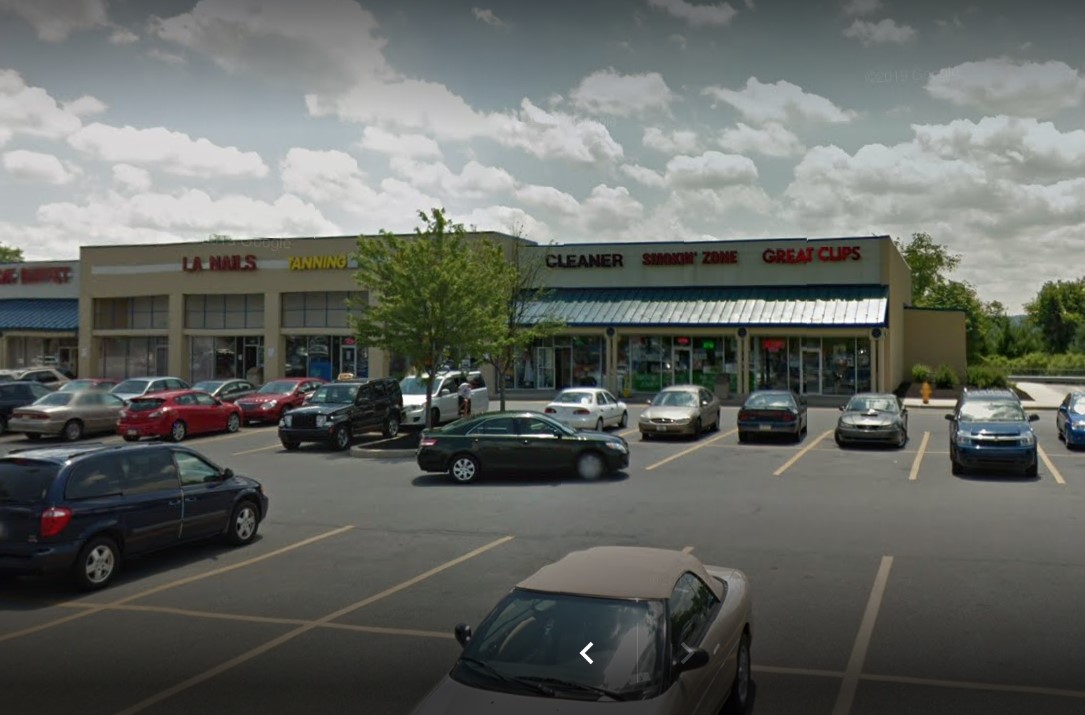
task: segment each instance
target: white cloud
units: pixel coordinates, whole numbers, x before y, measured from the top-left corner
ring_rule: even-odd
[[[86,95],[72,101],[63,103],[63,109],[79,117],[103,113],[107,109],[107,105],[100,100],[92,96]]]
[[[583,79],[569,95],[575,107],[587,113],[626,117],[655,109],[666,109],[676,97],[658,72],[623,75],[611,68],[594,72]]]
[[[666,180],[664,176],[658,172],[644,166],[633,164],[625,164],[620,167],[620,171],[630,178],[644,185],[656,188],[661,188],[666,186]]]
[[[109,42],[115,45],[126,45],[135,43],[139,41],[139,36],[126,28],[120,27],[116,27],[110,37]]]
[[[116,127],[94,122],[69,136],[69,143],[81,151],[101,160],[139,164],[151,164],[169,173],[184,176],[207,177],[262,177],[267,175],[268,167],[256,152],[245,152],[233,147],[221,147],[204,138],[192,139],[189,135],[161,127],[138,129],[130,126]]]
[[[128,164],[117,164],[112,167],[113,184],[123,191],[137,193],[145,193],[150,190],[152,183],[150,172],[145,169]]]
[[[183,56],[179,54],[164,51],[158,48],[152,48],[147,53],[148,56],[161,62],[175,66],[187,64],[187,59]]]
[[[583,203],[579,222],[585,231],[618,231],[623,230],[643,216],[644,208],[642,204],[632,197],[625,187],[611,187],[601,183],[593,188],[588,198]]]
[[[772,83],[762,83],[755,77],[750,77],[742,90],[734,90],[715,86],[706,88],[703,93],[731,105],[746,119],[756,123],[804,120],[837,123],[848,122],[858,116],[854,111],[841,109],[828,99],[816,94],[805,92],[801,87],[783,80]]]
[[[882,9],[883,5],[882,0],[847,0],[842,7],[844,14],[851,16],[863,16],[872,14]]]
[[[0,12],[6,12],[16,15],[31,25],[40,40],[52,43],[62,42],[74,32],[108,26],[107,0],[0,0]]]
[[[715,4],[695,4],[681,0],[648,0],[648,4],[652,7],[663,10],[695,27],[714,26],[727,26],[738,12],[727,2]]]
[[[687,39],[683,35],[677,34],[671,34],[668,39],[678,45],[681,50],[685,51],[688,47],[688,43]]]
[[[465,215],[455,211],[449,212],[449,217],[455,222],[460,223],[469,229],[492,230],[545,243],[555,239],[555,235],[548,225],[519,208],[500,205],[495,205],[473,210]]]
[[[2,156],[2,166],[13,176],[24,181],[40,182],[55,185],[61,185],[69,183],[80,173],[76,167],[70,165],[66,167],[57,156],[48,154],[24,150],[5,152]]]
[[[374,126],[367,126],[363,131],[363,138],[357,143],[360,148],[385,154],[413,158],[438,158],[443,154],[437,142],[427,136],[419,134],[394,134]]]
[[[537,208],[565,215],[574,215],[580,210],[580,203],[572,196],[554,187],[537,185],[526,185],[518,188],[515,192],[515,198],[522,203]]]
[[[79,117],[68,108],[63,107],[42,88],[28,86],[16,71],[0,69],[0,138],[21,134],[50,139],[60,139],[79,129],[81,125]],[[92,97],[75,100],[85,108]]]
[[[1053,115],[1063,109],[1079,106],[1085,98],[1085,79],[1079,71],[1060,61],[1036,62],[1018,62],[1004,57],[966,63],[942,69],[930,76],[925,88],[932,97],[948,101],[955,105],[975,107],[984,111],[1042,118]]]
[[[782,157],[802,154],[805,149],[801,142],[794,133],[777,123],[768,123],[759,128],[752,127],[740,122],[736,126],[722,131],[719,140],[719,145],[726,150],[740,154],[749,153],[759,153],[767,156]]]
[[[758,172],[756,166],[748,157],[711,151],[707,151],[698,156],[676,156],[667,163],[665,179],[668,186],[680,189],[715,189],[738,184],[752,184],[758,180]]]
[[[584,164],[611,163],[621,159],[624,153],[623,148],[613,138],[605,126],[597,121],[580,119],[572,115],[556,111],[548,112],[538,107],[526,98],[522,101],[520,111],[513,115],[495,115],[493,119],[494,139],[504,146],[519,148],[541,159],[557,158]]]
[[[511,192],[516,185],[515,179],[504,169],[485,166],[473,160],[466,163],[458,175],[441,162],[425,163],[402,157],[396,157],[391,160],[390,165],[392,171],[416,188],[432,191],[443,197],[480,199],[498,193]]]
[[[472,13],[476,19],[489,25],[499,29],[506,29],[508,26],[506,22],[497,17],[491,9],[484,9],[473,6]]]
[[[903,45],[915,39],[918,34],[914,28],[908,25],[898,25],[893,19],[885,18],[876,23],[857,19],[847,28],[843,30],[843,35],[851,39],[858,39],[864,47],[887,44],[894,44]]]
[[[675,130],[669,133],[658,127],[649,127],[645,129],[642,141],[645,146],[667,154],[682,153],[692,153],[698,147],[698,138],[696,132],[688,130]]]

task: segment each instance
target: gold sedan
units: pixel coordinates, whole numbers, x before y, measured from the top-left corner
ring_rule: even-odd
[[[119,415],[125,404],[123,400],[109,393],[96,390],[86,390],[77,392],[57,392],[46,395],[29,405],[15,409],[8,426],[11,432],[22,433],[33,441],[43,436],[62,437],[68,441],[77,441],[87,434],[115,431]]]

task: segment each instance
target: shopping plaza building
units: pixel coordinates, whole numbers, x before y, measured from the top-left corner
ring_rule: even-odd
[[[844,395],[867,390],[893,390],[907,377],[914,363],[949,364],[962,375],[965,367],[965,324],[961,312],[921,310],[910,306],[911,278],[905,263],[889,236],[834,238],[540,245],[502,234],[480,233],[509,247],[519,241],[522,260],[538,261],[546,294],[528,308],[529,320],[548,314],[566,323],[560,333],[523,351],[505,379],[508,388],[546,393],[569,386],[600,385],[622,394],[649,393],[671,384],[698,382],[723,394],[740,395],[759,388],[790,388],[812,395]],[[78,344],[78,373],[83,376],[176,375],[192,381],[237,376],[263,381],[282,376],[401,375],[408,371],[410,359],[357,343],[347,319],[352,306],[379,299],[356,284],[353,260],[357,236],[85,247],[70,280],[56,286],[78,291],[77,329],[48,334],[23,327],[21,337],[45,341],[19,349],[24,361],[34,353],[60,361]]]

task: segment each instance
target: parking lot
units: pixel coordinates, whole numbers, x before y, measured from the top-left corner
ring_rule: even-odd
[[[125,713],[407,713],[450,667],[458,650],[451,628],[462,620],[475,625],[515,582],[570,551],[598,544],[644,545],[689,550],[707,564],[739,567],[751,577],[754,593],[755,714],[1015,713],[1080,714],[1085,708],[1085,617],[1079,604],[1085,583],[1085,452],[1069,452],[1056,438],[1053,411],[1039,412],[1040,477],[1006,475],[951,476],[943,411],[914,408],[906,448],[838,448],[831,435],[838,411],[811,407],[809,433],[801,443],[737,443],[734,408],[724,408],[724,429],[697,439],[639,441],[630,428],[631,468],[612,478],[583,483],[572,477],[524,480],[512,475],[463,486],[419,471],[413,460],[359,459],[311,445],[287,454],[268,426],[186,441],[219,463],[264,482],[272,506],[256,543],[239,551],[212,542],[128,562],[117,585],[96,594],[76,595],[62,582],[30,578],[0,583],[0,672],[5,673],[4,712]],[[31,446],[18,437],[5,436],[0,449]]]

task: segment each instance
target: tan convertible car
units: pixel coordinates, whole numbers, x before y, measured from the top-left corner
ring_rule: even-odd
[[[748,578],[736,569],[704,566],[697,558],[681,552],[649,548],[607,546],[572,553],[519,583],[480,624],[476,633],[462,623],[454,631],[464,650],[452,669],[414,711],[415,715],[477,715],[481,713],[551,714],[576,715],[592,713],[671,715],[715,715],[725,708],[737,714],[748,710],[752,692],[750,651],[752,636],[751,595]]]
[[[656,435],[681,434],[697,437],[701,432],[708,430],[717,431],[720,425],[720,403],[717,397],[706,389],[697,385],[678,385],[665,388],[653,397],[648,408],[641,414],[638,424],[642,439],[646,440]]]
[[[85,434],[115,432],[120,413],[125,405],[124,401],[108,392],[96,390],[85,390],[77,392],[56,392],[46,395],[29,405],[15,409],[9,424],[9,431],[23,433],[32,440],[45,436],[62,437],[70,442],[81,439]]]

